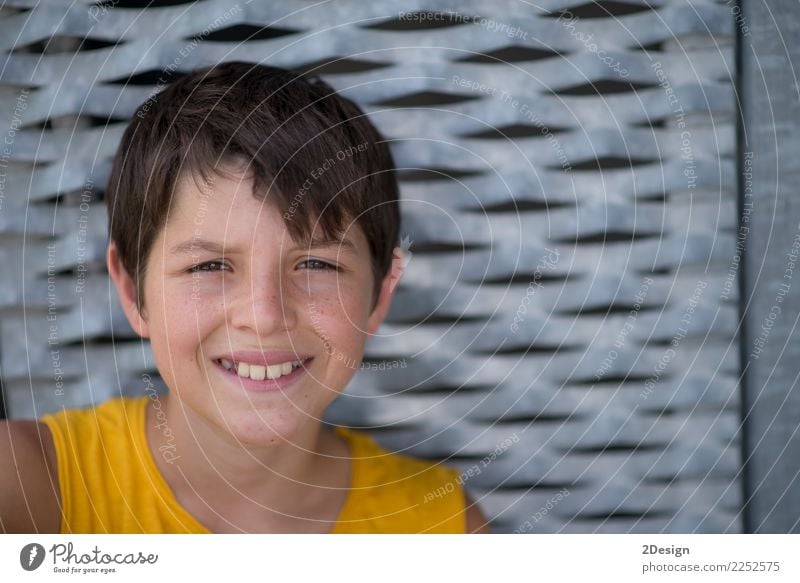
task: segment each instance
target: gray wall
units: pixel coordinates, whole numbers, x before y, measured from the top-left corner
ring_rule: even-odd
[[[143,373],[155,374],[153,357],[127,326],[103,266],[106,224],[102,193],[117,142],[132,111],[175,72],[233,58],[312,69],[361,105],[390,140],[401,174],[404,234],[412,257],[386,326],[368,348],[368,359],[404,365],[384,371],[363,370],[328,412],[328,421],[366,427],[385,446],[461,468],[466,485],[500,532],[741,532],[743,525],[737,189],[736,6],[728,2],[640,1],[584,7],[581,2],[335,2],[314,10],[303,2],[239,2],[221,0],[143,10],[63,2],[36,8],[33,1],[14,0],[0,10],[0,42],[7,53],[0,76],[0,108],[12,143],[3,159],[0,256],[4,275],[0,287],[0,364],[10,416],[18,418],[144,391]],[[406,16],[416,8],[460,13],[448,22]],[[242,43],[240,24],[271,26],[257,37]]]

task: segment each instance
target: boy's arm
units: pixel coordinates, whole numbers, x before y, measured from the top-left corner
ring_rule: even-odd
[[[467,534],[490,534],[491,532],[488,521],[477,504],[476,505],[467,492],[464,491],[467,509],[466,513],[467,527]]]
[[[34,420],[17,420],[13,421],[0,421],[0,533],[58,533],[60,529],[60,511],[58,477],[55,458],[55,452],[49,428],[44,424]]]

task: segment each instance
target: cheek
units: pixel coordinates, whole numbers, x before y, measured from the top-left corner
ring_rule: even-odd
[[[194,285],[188,277],[186,280],[171,282],[163,289],[157,303],[158,307],[155,325],[159,328],[159,335],[166,340],[174,353],[197,350],[198,345],[208,332],[218,325],[217,321],[222,311],[222,298],[209,290],[207,285],[200,286]]]
[[[168,285],[154,303],[155,308],[151,322],[151,342],[153,353],[157,366],[170,390],[187,398],[187,387],[197,387],[202,380],[204,372],[197,372],[198,361],[201,357],[201,347],[204,340],[215,326],[219,315],[219,308],[206,296],[198,300],[191,297],[191,290],[187,290],[182,286]]]
[[[365,334],[368,322],[369,310],[369,294],[361,290],[351,293],[343,297],[341,301],[341,309],[347,320],[350,327],[360,334]]]
[[[322,298],[318,296],[308,301],[302,313],[306,314],[306,326],[312,329],[321,340],[331,360],[347,360],[360,359],[366,338],[365,329],[366,325],[365,308],[359,304],[358,299],[355,294],[351,294],[348,300],[344,294],[342,298],[332,297]]]
[[[371,279],[363,277],[353,277],[346,279],[340,279],[335,290],[331,289],[327,296],[330,304],[334,304],[342,319],[349,321],[351,326],[363,330],[366,326],[369,314],[369,302],[371,298]]]

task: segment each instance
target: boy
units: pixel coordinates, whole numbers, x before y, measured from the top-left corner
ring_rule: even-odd
[[[123,137],[113,165],[106,196],[109,213],[108,268],[128,320],[138,336],[149,339],[160,375],[170,394],[115,399],[91,409],[63,411],[36,421],[12,421],[0,426],[0,463],[11,469],[0,482],[0,517],[5,532],[308,532],[488,532],[485,519],[461,487],[456,470],[382,450],[367,434],[341,427],[329,431],[321,422],[324,410],[347,385],[363,355],[364,344],[385,318],[402,268],[403,254],[396,245],[399,229],[398,192],[391,155],[385,141],[357,106],[317,79],[309,80],[279,68],[233,62],[197,71],[179,80],[140,106]]]

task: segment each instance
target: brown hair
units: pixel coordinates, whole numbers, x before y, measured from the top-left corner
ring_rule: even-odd
[[[379,294],[381,281],[390,268],[400,228],[399,196],[393,160],[384,138],[356,104],[342,96],[317,77],[308,77],[282,68],[242,62],[230,62],[196,70],[174,82],[139,106],[123,136],[113,163],[106,194],[109,217],[109,238],[116,243],[123,266],[136,283],[137,308],[143,308],[143,283],[147,261],[155,238],[164,226],[176,183],[183,174],[207,178],[224,160],[245,158],[254,181],[254,197],[267,198],[281,212],[292,240],[307,243],[316,227],[326,239],[339,239],[353,219],[362,230],[370,247],[373,276],[373,310]]]

